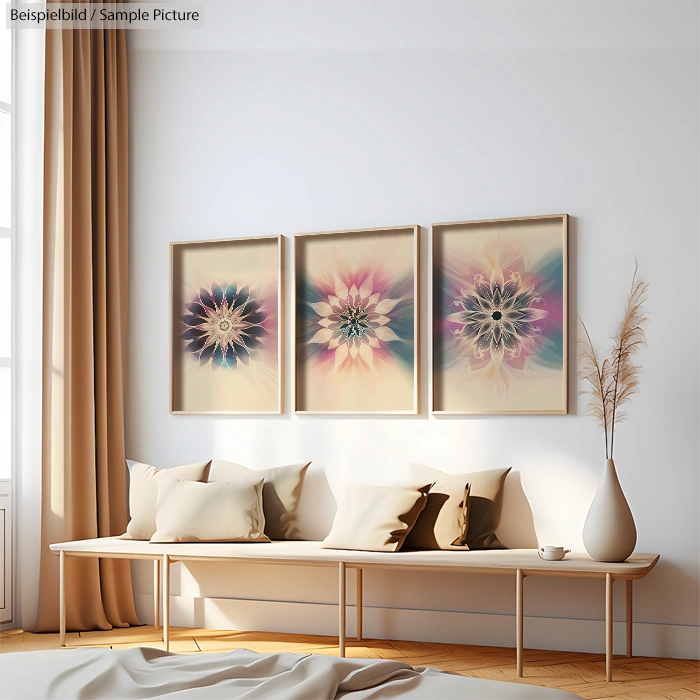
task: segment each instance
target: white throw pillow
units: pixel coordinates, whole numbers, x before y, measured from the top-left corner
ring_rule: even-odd
[[[230,482],[218,482],[204,483],[196,481],[182,481],[175,479],[161,480],[158,485],[158,507],[156,515],[156,531],[150,542],[270,542],[264,534],[265,521],[262,504],[263,478],[256,483],[241,484]]]
[[[156,529],[156,515],[158,495],[158,483],[163,480],[176,479],[184,480],[207,481],[209,462],[205,462],[185,465],[169,469],[156,469],[154,466],[136,462],[131,466],[130,473],[129,499],[130,521],[121,539],[150,540]]]
[[[357,484],[348,485],[340,501],[331,532],[322,544],[323,548],[371,551],[394,552],[399,549],[427,503],[427,496],[432,484],[420,486],[384,485],[370,485]]]

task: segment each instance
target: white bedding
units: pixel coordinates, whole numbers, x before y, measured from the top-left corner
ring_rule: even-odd
[[[323,700],[327,699],[362,700],[382,698],[407,698],[417,700],[509,700],[553,700],[579,697],[566,692],[542,687],[469,678],[445,673],[429,668],[417,668],[392,660],[356,659],[285,653],[264,655],[244,649],[224,654],[201,653],[180,655],[149,648],[134,648],[122,650],[88,648],[84,649],[8,653],[0,655],[0,696],[8,700],[93,698],[118,699],[155,698],[202,700],[231,698],[283,700]]]

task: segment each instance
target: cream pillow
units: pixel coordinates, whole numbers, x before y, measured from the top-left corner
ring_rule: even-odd
[[[238,464],[218,459],[213,459],[211,465],[208,482],[229,481],[239,483],[255,483],[259,478],[264,477],[263,492],[263,504],[265,520],[265,533],[271,540],[297,540],[302,538],[297,526],[298,507],[305,476],[310,463],[285,466],[263,470],[252,470]]]
[[[431,550],[438,549],[465,549],[468,523],[468,501],[470,486],[466,475],[454,475],[427,468],[415,467],[414,474],[420,479],[431,479],[435,482],[428,495],[426,505],[404,542],[403,548]]]
[[[331,532],[323,543],[322,548],[393,552],[399,549],[427,503],[427,495],[430,490],[431,484],[419,487],[396,485],[367,485],[357,484],[348,486],[339,504]]]
[[[427,480],[444,483],[445,479],[457,479],[470,484],[468,503],[468,525],[464,543],[470,549],[505,549],[504,545],[500,542],[495,533],[501,520],[504,486],[506,478],[511,468],[481,471],[458,475],[450,475],[430,467],[418,465],[412,465],[412,474],[416,479]]]
[[[206,483],[173,479],[161,480],[158,485],[158,506],[156,516],[156,530],[150,542],[270,542],[264,534],[265,523],[262,505],[263,478],[256,483],[246,484],[228,482]]]
[[[184,480],[205,481],[207,477],[210,462],[205,462],[185,465],[169,469],[157,469],[153,466],[137,462],[132,465],[130,472],[129,501],[130,518],[125,535],[120,536],[124,539],[149,540],[156,530],[156,516],[158,493],[158,483],[163,480],[176,479]]]

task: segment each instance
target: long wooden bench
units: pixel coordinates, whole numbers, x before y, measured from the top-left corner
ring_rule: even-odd
[[[634,554],[625,563],[602,563],[593,561],[584,553],[571,553],[561,562],[542,561],[535,550],[524,549],[469,551],[404,551],[389,553],[323,549],[320,542],[302,541],[280,541],[269,543],[195,543],[155,544],[112,537],[53,544],[50,549],[60,556],[60,644],[65,647],[66,621],[65,598],[65,569],[67,557],[120,558],[134,560],[154,560],[154,605],[155,625],[159,623],[159,610],[162,598],[163,640],[167,651],[169,644],[170,564],[176,562],[233,560],[244,562],[337,567],[339,576],[339,641],[340,655],[345,656],[346,628],[346,569],[356,569],[357,603],[357,638],[362,639],[362,618],[363,570],[372,568],[413,570],[421,569],[509,575],[515,578],[516,606],[516,660],[518,677],[523,675],[523,580],[529,576],[545,576],[605,579],[606,679],[612,681],[613,611],[612,585],[615,580],[626,580],[626,614],[627,656],[632,657],[632,581],[645,577],[657,563],[659,554]]]

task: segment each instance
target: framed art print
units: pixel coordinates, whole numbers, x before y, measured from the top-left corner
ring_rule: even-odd
[[[295,409],[297,413],[386,414],[416,414],[418,410],[418,226],[295,235],[294,240],[295,305]]]
[[[568,215],[547,216],[441,224],[432,226],[432,312],[433,358],[432,411],[436,414],[489,414],[510,413],[567,414],[567,241]]]
[[[171,243],[172,308],[171,351],[172,358],[171,413],[265,414],[277,414],[282,412],[282,271],[283,238],[279,236]]]

